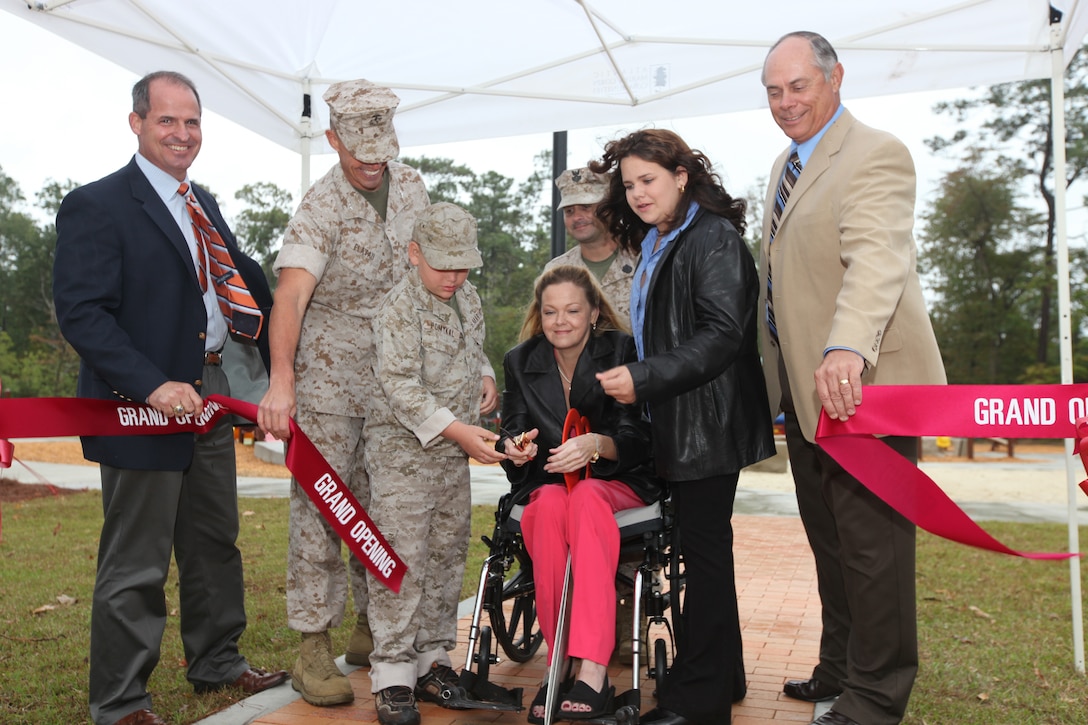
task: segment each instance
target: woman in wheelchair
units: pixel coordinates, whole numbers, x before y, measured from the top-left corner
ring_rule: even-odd
[[[566,680],[558,711],[566,719],[588,719],[610,713],[613,691],[605,670],[613,648],[616,607],[615,580],[620,542],[614,512],[651,503],[661,498],[662,488],[652,469],[649,424],[636,406],[624,405],[605,395],[595,377],[596,373],[636,360],[635,347],[589,271],[582,267],[560,266],[545,271],[538,279],[521,333],[521,343],[506,354],[501,437],[495,447],[510,457],[503,462],[516,502],[527,504],[520,523],[526,549],[533,562],[537,615],[552,658],[568,551],[571,558],[573,584],[567,653],[580,662],[576,681]],[[569,437],[564,436],[565,419],[572,408],[588,421],[589,432]],[[530,707],[528,722],[543,723],[547,688],[542,686]],[[564,475],[580,472],[579,481],[568,490]]]

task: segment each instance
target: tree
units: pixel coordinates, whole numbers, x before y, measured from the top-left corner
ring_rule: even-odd
[[[400,161],[419,171],[425,182],[431,203],[445,202],[463,204],[466,190],[476,181],[476,175],[469,167],[456,164],[452,159],[427,157],[411,158],[405,157]]]
[[[515,346],[526,310],[531,300],[534,282],[550,257],[550,207],[539,203],[550,183],[551,152],[545,151],[537,155],[534,173],[515,188],[513,180],[493,172],[487,172],[469,189],[470,199],[466,207],[477,219],[480,232],[480,246],[485,265],[470,277],[479,290],[483,300],[488,331],[484,349],[497,372],[500,390],[503,384],[501,363],[506,351]]]
[[[245,185],[234,196],[246,205],[233,221],[232,227],[242,251],[260,263],[271,288],[275,287],[275,277],[272,267],[286,227],[292,216],[293,196],[287,191],[270,182],[259,182]]]
[[[18,396],[43,395],[73,395],[78,368],[78,360],[74,352],[59,333],[52,296],[52,272],[56,235],[55,225],[51,222],[40,227],[30,215],[17,209],[24,199],[14,181],[0,171],[0,308],[0,330],[5,333],[7,350],[0,376],[4,378],[5,393]],[[72,181],[60,183],[50,180],[36,196],[36,205],[53,219],[65,194],[77,185]]]
[[[1040,280],[1045,261],[1042,250],[1034,242],[1034,233],[1041,227],[1042,219],[1019,204],[1016,180],[980,163],[960,168],[943,177],[933,208],[923,215],[924,225],[920,233],[920,266],[934,296],[931,312],[950,383],[996,384],[1017,382],[1033,361],[1034,314],[1046,283]]]
[[[767,188],[767,177],[759,177],[756,182],[748,187],[745,193],[746,205],[745,215],[747,227],[743,238],[758,265],[762,237],[763,225],[764,195]]]
[[[1042,253],[1041,286],[1036,314],[1039,320],[1034,356],[1037,363],[1046,365],[1055,337],[1050,325],[1054,313],[1055,235],[1056,213],[1052,182],[1053,170],[1053,132],[1050,82],[1045,80],[992,85],[978,97],[937,104],[934,111],[952,115],[962,124],[970,118],[973,111],[980,110],[988,115],[981,124],[982,135],[962,128],[949,138],[937,137],[927,140],[927,145],[935,151],[947,151],[969,140],[991,139],[993,143],[988,155],[995,168],[1015,179],[1033,178],[1047,210],[1044,241],[1040,246]],[[1072,59],[1065,73],[1067,174],[1063,182],[1068,188],[1088,171],[1088,54],[1082,48]],[[1024,150],[1008,154],[1001,153],[1000,148],[1013,143]],[[978,153],[978,145],[972,145],[969,154]]]

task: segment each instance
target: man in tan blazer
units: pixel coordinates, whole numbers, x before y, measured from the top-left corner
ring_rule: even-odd
[[[813,725],[891,725],[902,720],[917,669],[914,526],[862,486],[813,442],[821,408],[833,418],[846,420],[863,401],[863,386],[875,384],[944,384],[943,364],[926,310],[916,267],[916,247],[912,236],[916,180],[912,159],[906,147],[892,135],[862,125],[841,105],[839,93],[844,72],[831,45],[818,34],[804,32],[785,35],[769,51],[762,74],[772,115],[792,142],[773,165],[767,196],[760,259],[764,323],[762,333],[763,360],[772,412],[782,410],[800,512],[816,561],[824,617],[819,660],[811,679],[788,682],[783,690],[790,697],[815,702],[839,698]],[[917,461],[917,438],[886,438],[886,443],[909,459]]]

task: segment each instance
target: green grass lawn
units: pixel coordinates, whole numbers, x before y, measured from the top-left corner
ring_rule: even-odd
[[[921,668],[905,723],[917,725],[1085,724],[1088,720],[1088,680],[1073,670],[1068,564],[1025,561],[982,552],[919,534],[918,581]],[[89,723],[86,701],[89,615],[101,514],[101,499],[97,491],[3,505],[0,550],[0,723]],[[297,649],[297,637],[285,624],[284,581],[287,534],[287,499],[240,499],[243,513],[239,544],[245,561],[249,626],[240,646],[254,666],[289,669]],[[159,663],[150,684],[157,708],[177,724],[190,723],[233,703],[230,693],[194,694],[184,677],[184,660],[178,635],[176,578],[167,587],[170,615]],[[1023,550],[1060,550],[1066,546],[1065,526],[987,523],[988,532]],[[494,507],[475,507],[473,544],[465,577],[464,598],[474,596],[483,548],[478,536],[492,533]],[[355,619],[351,616],[334,635],[334,652],[343,650]]]

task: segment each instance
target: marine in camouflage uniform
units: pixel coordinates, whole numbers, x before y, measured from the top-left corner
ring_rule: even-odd
[[[364,433],[367,440],[380,441],[380,454],[367,456],[372,494],[370,516],[408,567],[398,595],[371,580],[369,618],[375,641],[370,674],[372,692],[380,694],[390,688],[414,688],[417,697],[428,674],[441,670],[440,681],[456,683],[448,653],[455,647],[458,603],[470,533],[471,507],[468,452],[478,458],[493,454],[496,435],[480,427],[481,368],[486,365],[482,303],[474,287],[465,280],[469,269],[482,263],[476,244],[476,223],[469,214],[453,204],[439,203],[425,210],[417,221],[411,252],[419,273],[409,273],[385,298],[375,318],[376,376],[382,393],[371,402]],[[477,443],[469,447],[453,431],[458,427]]]
[[[608,187],[608,177],[594,172],[587,168],[567,169],[554,181],[562,194],[557,209],[562,211],[567,235],[579,242],[576,246],[545,264],[545,269],[560,265],[572,265],[587,268],[593,273],[611,305],[626,325],[630,328],[630,293],[633,275],[638,262],[638,250],[623,249],[611,236],[601,220],[596,215],[597,204],[604,198]]]
[[[391,119],[399,99],[389,90],[362,80],[333,84],[323,98],[329,103],[332,128],[326,135],[341,161],[312,186],[290,222],[274,267],[280,278],[275,299],[283,304],[271,321],[272,367],[268,391],[259,408],[260,427],[283,439],[289,435],[288,416],[293,416],[365,509],[371,498],[365,465],[366,445],[363,429],[369,401],[379,393],[373,373],[374,349],[370,323],[384,294],[409,271],[407,248],[417,216],[430,203],[422,179],[416,170],[392,160],[400,152]],[[340,625],[345,613],[349,577],[341,557],[341,540],[294,480],[291,487],[287,588],[288,626],[303,634],[302,653],[292,672],[293,683],[307,701],[317,705],[339,704],[354,699],[349,681],[334,665],[327,631]],[[366,620],[367,586],[364,566],[352,555],[348,568],[359,619],[346,655],[350,663],[365,665],[372,645]]]

